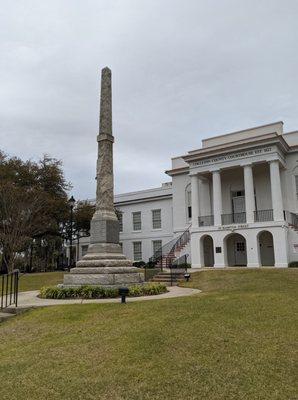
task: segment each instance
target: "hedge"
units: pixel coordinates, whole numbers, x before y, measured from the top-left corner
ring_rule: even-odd
[[[59,286],[42,287],[39,294],[39,298],[54,299],[71,299],[76,298],[91,299],[114,298],[119,297],[119,289],[99,286],[84,285],[79,287],[57,287]],[[158,283],[151,283],[143,285],[134,285],[129,287],[129,292],[128,296],[132,297],[161,294],[167,292],[166,285]]]

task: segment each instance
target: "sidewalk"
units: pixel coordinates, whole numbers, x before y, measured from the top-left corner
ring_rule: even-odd
[[[38,298],[39,291],[29,291],[27,292],[20,292],[18,299],[18,309],[24,308],[35,307],[40,307],[57,305],[74,304],[107,303],[119,303],[121,298],[103,299],[63,299],[59,300],[55,299],[44,299]],[[126,301],[129,303],[131,302],[153,300],[182,297],[195,295],[201,293],[201,291],[197,289],[179,287],[176,286],[166,288],[170,291],[166,293],[151,296],[133,297],[127,297]]]

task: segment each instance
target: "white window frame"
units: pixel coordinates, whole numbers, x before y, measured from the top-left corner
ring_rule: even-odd
[[[152,240],[152,254],[155,254],[162,246],[162,240],[158,239],[154,240]],[[159,246],[155,248],[155,243],[156,243],[159,242]]]
[[[192,204],[191,195],[192,197],[191,188],[191,184],[188,184],[185,189],[185,196],[186,214],[186,221],[189,223],[191,221],[192,217]]]
[[[133,253],[134,261],[142,261],[142,242],[140,241],[134,241],[133,244]],[[139,249],[135,248],[138,246],[139,246]]]
[[[132,213],[132,217],[133,231],[141,231],[142,227],[142,218],[141,211],[137,211]],[[139,220],[135,220],[137,215],[138,217],[139,215]]]
[[[152,214],[152,229],[156,230],[157,229],[162,229],[162,216],[161,209],[153,209],[155,210],[151,210]],[[160,213],[159,214],[159,218],[157,218],[153,215],[157,213],[156,212]]]

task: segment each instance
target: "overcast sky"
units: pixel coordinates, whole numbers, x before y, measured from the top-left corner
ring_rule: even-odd
[[[170,165],[170,158],[199,147],[202,138],[277,121],[283,120],[285,131],[298,130],[298,0],[292,0],[39,0],[0,0],[0,148],[9,154],[36,160],[45,153],[62,160],[67,178],[73,185],[72,193],[79,199],[95,197],[95,168],[97,145],[100,75],[100,69],[109,65],[113,74],[113,122],[116,193],[155,187],[171,179],[163,173]]]

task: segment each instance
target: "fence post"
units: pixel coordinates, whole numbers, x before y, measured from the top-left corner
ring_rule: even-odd
[[[16,270],[15,281],[15,291],[16,295],[15,300],[15,306],[17,309],[18,303],[18,292],[19,276],[19,270]]]
[[[1,297],[1,310],[3,307],[3,303],[4,299],[3,301],[4,291],[4,275],[2,275],[2,282]]]

